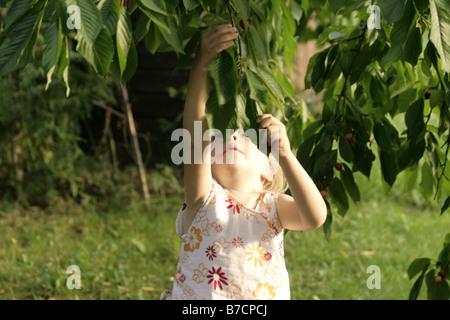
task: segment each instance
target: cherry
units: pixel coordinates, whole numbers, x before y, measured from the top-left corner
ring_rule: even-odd
[[[376,156],[373,152],[372,154],[372,161],[375,161],[376,157]]]
[[[335,168],[339,171],[343,170],[342,169],[342,163],[336,163]]]
[[[441,276],[437,276],[435,279],[435,283],[438,284],[440,284],[442,281],[442,277]]]
[[[242,20],[240,20],[240,27],[245,30],[246,29],[245,26],[244,21]],[[247,23],[250,27],[251,23],[251,19],[247,19]]]
[[[438,277],[439,275],[442,279],[445,278],[446,275],[444,271],[440,271],[438,274]]]
[[[329,190],[329,187],[326,187],[324,190],[320,191],[321,195],[322,195],[323,199],[325,199]]]
[[[345,140],[349,142],[351,142],[353,138],[352,134],[350,133],[349,133],[345,136]]]
[[[431,95],[431,93],[432,92],[429,91],[425,92],[424,96],[426,100],[430,99]]]

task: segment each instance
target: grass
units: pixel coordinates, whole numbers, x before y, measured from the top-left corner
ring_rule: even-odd
[[[62,202],[46,210],[24,210],[11,203],[3,203],[0,208],[0,299],[158,299],[163,290],[171,288],[181,242],[175,232],[175,218],[182,201],[182,195],[164,197],[153,195],[151,210],[147,210],[139,201],[131,205],[88,210],[71,203]],[[420,205],[397,189],[386,195],[380,184],[370,183],[359,177],[363,201],[352,207],[345,217],[333,216],[333,231],[329,241],[325,240],[322,228],[305,232],[288,232],[285,239],[286,263],[290,275],[292,299],[407,299],[413,281],[408,279],[406,271],[409,265],[415,258],[424,257],[436,258],[441,248],[445,234],[449,232],[450,214],[439,215],[439,207],[427,204]],[[71,290],[66,287],[68,276],[64,273],[69,265],[79,265],[82,285],[80,290]],[[366,272],[370,265],[377,265],[380,269],[381,289],[369,290],[365,284],[370,274]],[[422,288],[420,298],[424,300],[426,288]]]

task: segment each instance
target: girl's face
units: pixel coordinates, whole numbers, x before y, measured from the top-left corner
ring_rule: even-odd
[[[226,175],[230,175],[230,171],[234,171],[238,170],[239,173],[244,175],[249,178],[261,179],[261,175],[264,169],[269,166],[269,161],[267,156],[259,150],[253,141],[247,136],[243,135],[236,131],[228,140],[223,143],[222,148],[220,148],[219,141],[214,144],[214,140],[212,143],[212,153],[211,151],[212,162],[211,166],[212,174],[215,178],[222,178]]]

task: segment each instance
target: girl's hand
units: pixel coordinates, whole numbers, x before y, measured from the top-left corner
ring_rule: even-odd
[[[267,129],[267,138],[268,144],[272,149],[279,147],[279,157],[282,158],[287,156],[291,154],[290,143],[287,134],[285,125],[279,120],[270,114],[263,114],[256,119],[257,123],[259,123],[259,129]]]
[[[201,40],[197,49],[197,53],[195,58],[197,66],[207,68],[213,59],[222,51],[227,49],[233,45],[235,41],[232,41],[238,37],[237,29],[229,24],[226,24],[215,27],[204,34]]]

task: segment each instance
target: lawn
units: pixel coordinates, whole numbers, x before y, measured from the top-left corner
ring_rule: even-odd
[[[131,205],[88,210],[72,203],[59,203],[46,210],[35,208],[24,210],[13,204],[1,203],[0,211],[0,299],[159,299],[161,292],[166,289],[171,289],[171,280],[175,272],[180,242],[175,232],[174,223],[177,212],[182,202],[182,195],[163,196],[152,195],[150,211],[138,201]],[[400,189],[386,195],[380,185],[368,183],[359,177],[363,201],[352,207],[344,218],[334,214],[332,235],[328,242],[325,238],[322,228],[305,232],[288,232],[285,239],[286,263],[290,275],[292,299],[407,299],[413,281],[408,279],[406,271],[412,260],[419,257],[436,258],[441,248],[444,237],[450,230],[450,214],[439,215],[439,207],[428,204],[419,205],[409,196],[402,196]],[[68,290],[66,270],[70,265],[79,265],[81,273],[81,290]],[[380,289],[368,289],[366,282],[370,274],[365,271],[373,264],[380,268]],[[426,288],[422,288],[420,299],[426,298]]]

